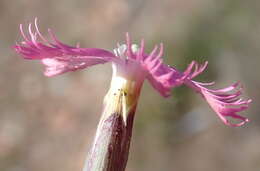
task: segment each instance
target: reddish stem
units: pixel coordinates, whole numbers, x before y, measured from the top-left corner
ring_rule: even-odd
[[[123,119],[122,114],[118,113],[114,113],[109,115],[104,121],[101,120],[97,130],[96,138],[89,156],[88,160],[86,161],[86,165],[84,171],[124,171],[127,163],[130,145],[131,138],[132,134],[132,130],[135,112],[136,107],[133,107],[131,111],[127,114],[126,124]]]

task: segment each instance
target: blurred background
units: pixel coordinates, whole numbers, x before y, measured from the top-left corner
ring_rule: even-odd
[[[252,122],[240,128],[232,128],[225,126],[202,98],[187,87],[174,88],[171,98],[165,99],[158,94],[149,84],[145,83],[136,115],[127,171],[234,171],[260,171],[260,117],[259,110],[260,90],[259,68],[260,56],[260,7],[260,1],[254,0],[247,1],[243,0],[133,0],[62,0],[58,1],[22,0],[16,1],[0,0],[0,136],[0,171],[81,171],[87,153],[90,148],[101,112],[103,97],[108,89],[111,76],[111,68],[110,64],[96,66],[88,69],[51,78],[43,76],[43,66],[37,61],[26,61],[20,58],[10,47],[22,39],[19,33],[19,23],[28,24],[38,16],[40,31],[47,36],[47,28],[52,28],[60,40],[67,44],[75,45],[78,41],[84,47],[96,47],[108,49],[113,49],[118,41],[123,43],[125,32],[130,32],[132,39],[138,43],[142,37],[146,40],[148,53],[156,43],[164,42],[165,48],[165,62],[182,70],[193,60],[201,62],[208,60],[210,65],[205,73],[195,79],[199,81],[217,81],[216,87],[222,88],[240,79],[244,86],[244,97],[253,99],[250,109],[244,114],[249,117]]]

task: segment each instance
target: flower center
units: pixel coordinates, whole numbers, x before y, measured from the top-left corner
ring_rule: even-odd
[[[127,49],[127,45],[125,44],[121,44],[123,45],[118,44],[118,48],[116,48],[113,50],[115,55],[121,58],[128,59],[128,56],[125,55]],[[139,46],[136,44],[132,44],[131,47],[132,52],[135,53],[139,50]]]

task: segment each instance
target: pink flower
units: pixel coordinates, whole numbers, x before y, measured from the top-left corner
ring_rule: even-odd
[[[154,47],[151,53],[147,54],[144,50],[144,39],[140,43],[140,47],[132,43],[128,34],[126,34],[126,44],[120,45],[112,52],[106,50],[95,48],[81,48],[78,46],[74,47],[61,43],[49,29],[49,33],[52,41],[46,40],[39,31],[36,18],[34,27],[35,31],[32,30],[32,24],[29,25],[29,37],[23,31],[22,25],[20,26],[20,30],[23,37],[24,41],[14,46],[17,53],[22,55],[26,59],[41,60],[45,67],[45,76],[51,76],[58,75],[70,71],[74,71],[86,68],[93,65],[106,63],[107,62],[112,62],[115,74],[127,80],[131,80],[138,84],[140,89],[144,80],[147,79],[151,84],[162,96],[166,97],[170,96],[171,89],[184,84],[193,89],[203,97],[221,120],[227,125],[232,126],[241,126],[250,120],[242,116],[238,115],[238,113],[247,109],[251,100],[243,100],[239,97],[241,94],[241,89],[238,82],[226,88],[215,90],[206,88],[206,86],[210,86],[215,83],[203,83],[192,80],[201,73],[206,69],[208,62],[201,65],[194,61],[190,64],[184,72],[182,72],[173,67],[167,65],[163,63],[163,44]],[[230,122],[227,117],[238,119],[240,122],[235,124]]]

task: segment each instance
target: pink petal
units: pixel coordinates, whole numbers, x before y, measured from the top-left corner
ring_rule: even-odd
[[[243,100],[238,98],[241,94],[241,89],[237,90],[237,91],[232,93],[231,91],[232,91],[238,87],[239,83],[236,83],[226,88],[215,90],[209,89],[205,87],[201,86],[205,83],[202,84],[198,82],[190,80],[188,80],[184,83],[195,90],[203,96],[210,106],[216,113],[219,118],[227,125],[235,127],[240,126],[250,121],[246,118],[237,114],[247,109],[249,104],[250,102],[251,104],[251,99],[247,100]],[[231,123],[227,118],[228,117],[232,117],[231,118],[237,119],[241,122],[235,124]],[[221,93],[223,94],[218,94]]]
[[[20,27],[21,34],[24,39],[24,41],[19,44],[15,45],[14,48],[18,54],[20,54],[25,58],[23,59],[41,60],[46,67],[45,75],[50,76],[61,74],[67,72],[85,68],[93,65],[107,63],[115,58],[114,54],[106,50],[95,48],[83,48],[75,47],[64,44],[57,39],[50,29],[49,30],[50,37],[52,38],[52,42],[46,40],[39,31],[37,24],[37,18],[35,21],[35,32],[33,32],[32,26],[33,25],[29,24],[29,37],[24,32],[21,24]],[[36,40],[39,36],[40,40]]]

